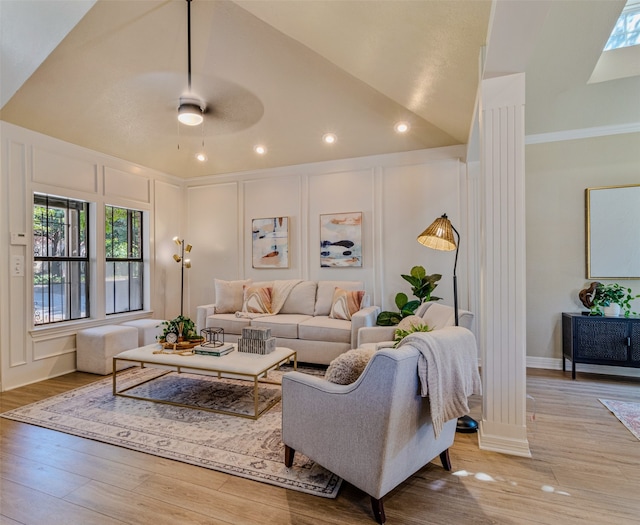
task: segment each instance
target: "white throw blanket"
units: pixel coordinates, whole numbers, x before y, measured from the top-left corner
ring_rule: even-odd
[[[418,362],[418,373],[421,384],[421,394],[424,398],[428,395],[430,402],[430,410],[436,438],[438,437],[445,422],[458,418],[469,413],[468,396],[475,394],[482,394],[482,388],[477,363],[477,349],[475,337],[471,331],[461,327],[447,327],[427,333],[414,333],[404,338],[399,346],[409,344],[420,351]]]
[[[275,280],[272,289],[272,296],[271,313],[252,313],[241,311],[236,312],[236,317],[243,318],[247,318],[251,319],[278,314],[286,301],[290,293],[296,285],[303,281],[301,280]]]

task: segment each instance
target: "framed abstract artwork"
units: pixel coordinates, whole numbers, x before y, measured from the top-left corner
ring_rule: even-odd
[[[346,213],[324,214],[320,215],[320,257],[321,267],[362,267],[362,212],[350,212]]]
[[[270,218],[252,219],[252,262],[253,268],[289,268],[289,217],[276,217]]]

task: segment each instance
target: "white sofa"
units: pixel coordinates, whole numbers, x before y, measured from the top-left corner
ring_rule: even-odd
[[[322,364],[328,364],[337,356],[356,346],[359,328],[374,326],[380,310],[378,306],[369,306],[366,294],[360,310],[351,315],[351,320],[330,318],[335,288],[351,291],[364,290],[364,283],[360,281],[317,281],[301,280],[290,291],[278,313],[274,315],[257,315],[244,317],[241,312],[243,304],[243,286],[262,287],[272,287],[277,281],[252,282],[251,280],[237,281],[224,281],[216,280],[214,303],[198,306],[196,323],[198,334],[203,328],[214,327],[223,328],[225,341],[236,343],[244,327],[270,328],[277,345],[287,347],[297,351],[299,362]]]

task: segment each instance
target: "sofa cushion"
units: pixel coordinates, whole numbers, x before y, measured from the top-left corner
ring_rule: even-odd
[[[242,311],[250,313],[272,313],[272,287],[265,287],[249,286],[245,285],[243,291],[243,298]]]
[[[375,352],[375,349],[360,348],[351,350],[342,354],[330,362],[324,377],[327,381],[338,384],[345,385],[353,383],[359,378],[362,373]]]
[[[295,314],[279,314],[277,315],[254,318],[251,322],[251,326],[259,328],[270,328],[272,337],[292,339],[299,339],[299,324],[310,318],[310,316]]]
[[[299,339],[303,340],[324,341],[328,342],[351,343],[351,321],[336,319],[332,319],[327,316],[315,316],[301,323],[298,328]]]
[[[247,318],[239,318],[234,314],[214,314],[207,317],[206,322],[206,327],[211,327],[222,328],[226,334],[242,335],[242,328],[250,326],[251,320]]]
[[[337,287],[347,290],[355,291],[364,289],[364,283],[361,281],[319,281],[317,287],[316,302],[314,312],[314,316],[328,316],[331,310],[332,302],[335,289]]]
[[[283,314],[302,314],[312,316],[314,312],[316,300],[316,294],[317,286],[315,281],[302,281],[293,288],[289,294],[280,311]]]
[[[251,279],[231,281],[227,281],[216,279],[214,280],[215,292],[215,309],[216,313],[234,313],[241,310],[243,302],[243,287],[252,283]]]
[[[353,314],[360,310],[363,298],[365,294],[364,290],[351,291],[336,287],[333,296],[331,309],[329,317],[333,319],[341,319],[350,321]]]

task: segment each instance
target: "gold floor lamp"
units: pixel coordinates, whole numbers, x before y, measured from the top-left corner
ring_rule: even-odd
[[[459,233],[451,223],[446,214],[438,218],[417,237],[418,242],[425,246],[436,250],[445,251],[456,251],[453,273],[453,284],[455,325],[459,326],[458,296],[457,287],[457,274],[456,274],[460,237]],[[459,418],[457,424],[457,432],[468,433],[472,433],[477,431],[478,424],[474,419],[467,415]],[[457,242],[454,238],[454,231],[457,237]]]
[[[184,282],[184,269],[187,268],[187,269],[191,268],[191,263],[190,259],[185,259],[185,252],[189,253],[193,247],[189,244],[185,244],[185,241],[176,236],[172,240],[180,247],[181,253],[179,254],[174,254],[173,258],[177,263],[181,263],[181,288],[180,311],[180,316],[183,316]]]

